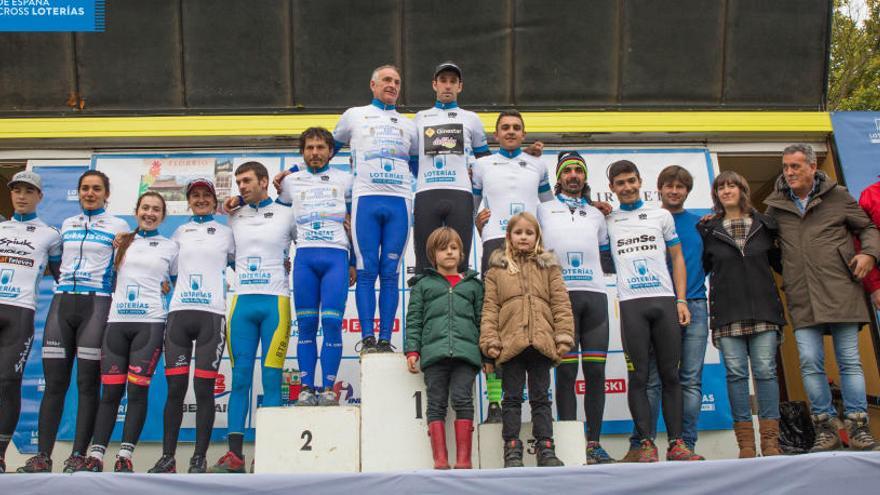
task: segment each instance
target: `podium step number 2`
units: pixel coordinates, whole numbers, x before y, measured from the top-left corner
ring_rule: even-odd
[[[423,375],[406,372],[405,355],[398,353],[365,355],[361,363],[361,471],[395,471],[433,468],[430,440],[427,434],[427,419],[425,413],[427,402]],[[447,413],[446,429],[449,457],[454,461],[455,447],[453,422],[455,418],[454,410]],[[478,467],[477,436],[476,430],[473,435],[472,460],[474,467]]]
[[[275,407],[258,409],[256,422],[255,473],[303,473],[358,472],[360,452],[360,410],[356,407]]]

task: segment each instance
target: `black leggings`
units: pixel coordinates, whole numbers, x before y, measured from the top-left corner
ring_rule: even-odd
[[[225,341],[225,319],[223,315],[195,310],[182,310],[169,313],[165,339],[165,370],[168,387],[168,396],[164,410],[163,455],[175,455],[183,413],[183,405],[189,382],[190,364],[193,352],[193,340],[195,343],[195,368],[193,382],[196,404],[196,441],[194,455],[206,455],[209,444],[215,417],[214,384],[222,355]]]
[[[442,226],[447,226],[453,229],[462,237],[462,261],[458,271],[463,272],[467,269],[473,232],[473,196],[470,192],[447,189],[438,189],[423,191],[415,195],[414,208],[414,224],[413,229],[415,254],[416,258],[415,273],[420,274],[426,268],[431,266],[428,260],[426,252],[427,239],[434,230]]]
[[[650,439],[652,418],[647,392],[652,346],[662,387],[662,408],[669,441],[681,438],[682,420],[682,398],[679,377],[679,366],[681,351],[681,330],[673,297],[648,297],[629,300],[620,302],[622,337],[627,360],[629,384],[628,399],[629,408],[633,418],[639,438]]]
[[[153,373],[161,353],[165,323],[153,323],[113,322],[107,324],[102,352],[101,364],[103,389],[95,425],[93,447],[106,448],[115,425],[120,403],[127,384],[127,394],[128,400],[122,438],[123,447],[132,450],[137,443],[144,425],[147,411],[149,387]]]
[[[22,307],[7,305],[0,305],[0,459],[4,456],[16,427],[20,415],[22,376],[32,343],[34,334],[34,310]]]
[[[588,291],[570,291],[569,295],[573,311],[575,328],[575,346],[558,367],[556,373],[556,400],[559,420],[577,420],[575,389],[579,361],[583,369],[585,384],[584,409],[587,422],[587,441],[598,441],[600,437],[605,403],[605,368],[609,339],[609,326],[606,294]],[[578,354],[578,343],[581,349]]]
[[[101,345],[111,301],[109,296],[61,293],[54,296],[48,312],[43,339],[43,365],[45,380],[45,387],[39,413],[38,432],[38,451],[51,456],[64,408],[66,394],[70,384],[73,364],[76,357],[78,402],[73,452],[84,454],[92,437],[99,400],[100,366]]]

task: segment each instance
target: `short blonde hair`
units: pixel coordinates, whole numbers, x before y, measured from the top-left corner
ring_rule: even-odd
[[[426,244],[426,255],[432,267],[436,268],[436,252],[445,249],[451,244],[457,244],[460,251],[460,255],[459,264],[463,255],[463,242],[457,231],[449,227],[444,226],[436,229],[429,235]]]

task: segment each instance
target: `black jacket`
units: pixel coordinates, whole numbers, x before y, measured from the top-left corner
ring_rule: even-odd
[[[709,276],[710,292],[710,327],[715,329],[737,321],[751,320],[771,322],[781,325],[785,324],[783,308],[771,268],[781,273],[781,254],[777,242],[778,225],[774,219],[753,210],[751,227],[742,252],[723,226],[723,220],[720,216],[699,224],[697,228],[703,239],[703,267]]]

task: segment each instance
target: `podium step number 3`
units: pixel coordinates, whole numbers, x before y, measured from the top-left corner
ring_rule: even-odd
[[[258,409],[256,422],[255,473],[304,473],[359,472],[360,410],[356,407],[274,407]]]
[[[584,426],[582,422],[576,421],[561,421],[552,423],[557,456],[567,466],[579,466],[586,464],[586,442],[584,436]],[[503,443],[501,433],[502,424],[481,424],[479,428],[479,449],[480,465],[483,469],[503,467]],[[530,444],[532,427],[531,423],[523,423],[520,432],[520,438],[524,446],[524,452],[523,461],[525,466],[535,466],[534,444]]]
[[[398,353],[365,355],[361,363],[361,471],[395,471],[433,468],[430,440],[427,434],[427,420],[425,413],[427,402],[423,375],[406,372],[405,355]],[[454,410],[447,413],[446,429],[449,457],[454,460],[455,446],[453,422],[455,418]],[[474,467],[478,467],[477,436],[476,430],[473,435],[472,460]]]

